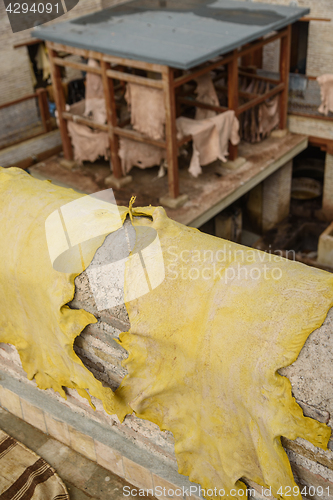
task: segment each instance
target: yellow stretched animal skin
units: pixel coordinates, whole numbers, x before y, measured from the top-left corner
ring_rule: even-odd
[[[165,270],[165,280],[149,293],[140,297],[142,281],[138,276],[137,259],[128,260],[125,278],[125,298],[139,297],[126,303],[131,325],[130,331],[121,335],[120,343],[130,354],[125,364],[129,372],[116,393],[102,386],[84,366],[73,350],[74,339],[87,324],[97,322],[93,315],[83,310],[72,310],[66,305],[74,296],[74,279],[78,272],[68,273],[57,271],[52,267],[45,234],[45,220],[59,207],[80,199],[83,195],[32,178],[20,169],[0,169],[0,342],[11,343],[17,348],[29,379],[34,378],[41,389],[52,388],[65,397],[64,387],[74,388],[89,399],[89,394],[101,399],[107,412],[117,414],[121,420],[133,409],[137,415],[173,432],[179,471],[206,489],[224,490],[225,494],[218,493],[213,497],[242,499],[245,495],[231,493],[233,489],[244,491],[243,478],[251,479],[264,486],[271,486],[273,494],[279,498],[278,489],[295,486],[289,462],[279,440],[282,435],[290,439],[300,436],[325,449],[330,435],[330,428],[304,415],[292,396],[290,381],[276,372],[295,361],[309,334],[322,324],[333,302],[333,279],[331,274],[283,259],[277,261],[269,255],[209,236],[168,219],[163,209],[151,207],[132,209],[118,206],[121,222],[112,209],[91,205],[89,213],[75,213],[71,222],[79,239],[81,227],[97,225],[104,235],[87,242],[83,247],[81,272],[88,265],[107,234],[118,229],[129,213],[140,238],[138,244],[142,250],[145,237],[152,238],[145,228],[154,229],[160,240]],[[159,266],[148,267],[159,259],[148,250],[145,261],[151,283]],[[53,244],[60,244],[55,234]],[[245,276],[255,269],[249,280]]]
[[[46,239],[45,222],[49,215],[60,207],[85,196],[72,190],[56,186],[47,181],[40,182],[18,168],[5,169],[0,167],[0,226],[1,230],[0,249],[0,342],[13,344],[18,350],[23,367],[29,379],[34,379],[40,389],[52,388],[66,398],[63,387],[74,388],[91,403],[89,394],[102,400],[105,410],[112,414],[116,413],[122,418],[131,410],[124,402],[120,401],[110,388],[104,387],[83,364],[72,348],[74,340],[88,324],[98,322],[93,315],[83,310],[72,310],[66,304],[72,300],[74,295],[74,279],[78,273],[65,273],[57,271],[52,267]],[[107,234],[119,228],[118,219],[115,224],[113,215],[96,209],[95,215],[96,223],[105,223],[105,235],[87,242],[84,251],[84,268],[88,265]],[[121,213],[123,221],[128,210],[124,208]],[[54,234],[54,239],[59,238],[59,234]],[[79,213],[77,221],[82,222]]]
[[[166,274],[163,283],[148,294],[126,304],[131,325],[130,331],[119,336],[121,344],[130,354],[124,364],[129,372],[118,391],[139,417],[155,422],[163,430],[171,430],[175,439],[175,450],[180,472],[201,485],[204,490],[218,488],[213,497],[242,499],[245,486],[241,478],[248,478],[263,486],[271,486],[274,496],[279,497],[278,490],[290,498],[288,487],[296,487],[288,459],[280,441],[281,435],[291,439],[301,437],[325,449],[331,433],[329,427],[310,418],[306,418],[293,397],[289,380],[276,371],[294,362],[310,333],[322,324],[333,302],[333,276],[323,271],[257,251],[204,234],[168,219],[162,208],[155,208],[152,219],[133,220],[136,226],[152,227],[157,231],[163,251]],[[133,283],[132,274],[136,272],[128,261],[124,284]],[[253,269],[252,278],[245,279]],[[207,499],[213,492],[206,492]],[[125,294],[134,290],[125,289]]]

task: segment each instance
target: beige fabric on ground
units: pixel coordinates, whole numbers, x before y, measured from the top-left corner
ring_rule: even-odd
[[[329,112],[333,112],[333,75],[329,74],[325,74],[317,78],[317,80],[320,86],[321,94],[321,98],[322,102],[320,107],[318,109],[319,112],[328,115]]]
[[[224,162],[227,161],[229,141],[234,145],[239,144],[239,123],[234,111],[230,110],[213,117],[205,120],[194,120],[184,117],[177,118],[177,122],[178,137],[181,138],[187,135],[191,135],[193,139],[193,154],[190,165],[189,171],[195,178],[202,172],[201,165],[206,165],[218,159]]]
[[[94,122],[102,124],[106,123],[106,109],[104,95],[104,91],[102,79],[100,75],[92,73],[87,72],[86,81],[85,104],[85,108],[84,115],[90,117]],[[100,67],[98,62],[91,58],[88,61],[88,66],[96,68]]]
[[[210,74],[206,74],[196,79],[197,85],[195,92],[197,95],[197,100],[204,103],[213,105],[218,106],[220,105],[218,97]],[[196,112],[195,117],[196,120],[201,120],[213,117],[217,114],[215,111],[206,109],[196,108]]]
[[[121,138],[120,141],[119,156],[121,159],[122,170],[124,175],[130,172],[130,171],[134,165],[142,169],[148,168],[156,165],[160,165],[161,161],[166,158],[166,149],[156,147],[148,144],[142,143],[125,138]]]
[[[16,500],[70,500],[65,486],[52,467],[46,462],[32,451],[4,432],[0,429],[0,498]]]
[[[131,123],[134,129],[154,139],[164,139],[165,135],[164,124],[165,126],[165,113],[164,94],[162,90],[131,83],[128,83],[126,91],[125,98],[129,106],[131,113]]]
[[[72,144],[74,151],[74,160],[80,164],[84,161],[94,162],[100,155],[106,159],[110,158],[109,144],[109,140],[107,132],[98,131],[94,131],[88,127],[74,122],[68,121],[67,123],[69,135],[71,136]]]

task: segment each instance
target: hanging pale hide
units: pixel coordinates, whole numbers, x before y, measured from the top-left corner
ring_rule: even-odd
[[[164,93],[162,90],[128,82],[125,97],[131,112],[131,123],[134,129],[146,135],[155,140],[164,139],[165,135],[165,124],[166,116],[165,112]]]
[[[229,141],[234,145],[239,144],[239,123],[234,111],[230,110],[213,117],[203,120],[195,120],[184,117],[177,118],[176,122],[178,133],[178,139],[191,134],[193,141],[193,154],[189,169],[189,171],[195,178],[202,173],[201,167],[209,164],[218,159],[223,162],[227,161]]]
[[[333,75],[329,74],[325,74],[317,78],[317,82],[318,82],[320,86],[321,98],[321,104],[318,110],[321,113],[327,116],[329,112],[333,112]]]
[[[121,138],[119,142],[119,156],[121,160],[122,169],[123,175],[127,175],[135,165],[136,166],[142,169],[149,168],[161,164],[161,162],[166,156],[166,151],[164,148],[160,148],[153,145],[142,143],[126,138]]]
[[[86,76],[85,106],[84,115],[90,117],[93,121],[97,123],[102,124],[106,123],[106,108],[104,94],[104,90],[103,83],[101,75],[87,71]],[[88,67],[100,68],[99,62],[91,58],[88,61]]]
[[[197,100],[206,104],[220,106],[219,100],[210,74],[206,74],[196,79],[197,85],[195,92],[197,95]],[[196,120],[201,120],[214,117],[217,113],[216,111],[200,108],[196,108],[196,112],[195,117]]]

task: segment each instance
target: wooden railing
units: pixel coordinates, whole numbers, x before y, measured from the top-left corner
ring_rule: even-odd
[[[0,105],[0,110],[10,107],[31,99],[38,99],[38,106],[41,120],[42,130],[35,134],[26,136],[22,139],[17,140],[0,147],[2,149],[16,144],[22,142],[22,140],[27,140],[36,137],[53,130],[54,126],[49,110],[47,95],[47,90],[44,88],[38,88],[35,93],[27,95],[17,99]]]

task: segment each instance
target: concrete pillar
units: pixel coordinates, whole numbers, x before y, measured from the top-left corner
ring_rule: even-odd
[[[215,236],[219,237],[226,240],[233,241],[239,243],[241,242],[242,226],[242,213],[241,209],[235,209],[233,210],[226,210],[219,214],[215,218]]]
[[[326,153],[325,168],[324,180],[323,201],[322,210],[324,214],[328,220],[333,220],[333,154]]]
[[[267,231],[283,220],[289,215],[292,174],[292,161],[289,161],[276,172],[267,178],[263,183],[262,210],[262,228],[263,232]]]
[[[324,232],[320,236],[318,246],[318,263],[323,265],[328,266],[333,268],[333,221]]]
[[[292,175],[292,161],[290,161],[253,189],[250,193],[247,205],[248,215],[254,230],[260,233],[267,231],[275,226],[289,215],[291,187]]]

